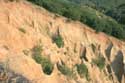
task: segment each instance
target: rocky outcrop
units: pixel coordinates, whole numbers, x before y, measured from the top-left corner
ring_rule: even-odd
[[[124,70],[123,57],[123,53],[120,51],[118,51],[117,55],[116,55],[114,60],[111,64],[111,66],[113,70],[113,71],[118,79],[119,82],[121,83],[122,79],[122,78],[124,75]]]
[[[8,69],[7,65],[4,63],[5,64],[1,63],[0,64],[0,83],[23,83],[21,82],[26,83],[30,83],[30,81],[26,78],[21,75],[17,74],[12,71]]]
[[[113,46],[112,42],[110,42],[106,50],[105,49],[105,53],[109,61],[110,61],[110,57],[112,48]]]

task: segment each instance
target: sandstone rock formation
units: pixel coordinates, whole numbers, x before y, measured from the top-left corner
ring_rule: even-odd
[[[67,21],[68,19],[58,15],[54,14],[51,13],[46,10],[26,1],[15,2],[8,2],[0,1],[0,63],[2,63],[6,64],[10,71],[14,72],[13,75],[17,74],[18,76],[23,78],[26,83],[81,83],[125,83],[125,48],[125,42],[109,36],[103,33],[97,33],[93,30],[87,26],[76,21]],[[39,44],[43,45],[42,46],[42,50],[41,55],[42,55],[50,60],[54,66],[52,73],[49,75],[45,74],[42,69],[42,66],[35,61],[32,57],[32,50],[30,49]],[[85,64],[88,70],[87,76],[85,77],[81,77],[78,72],[76,66],[76,64]],[[57,63],[60,63],[60,65],[65,65],[62,67],[67,67],[73,71],[72,76],[70,77],[60,72],[57,66]],[[63,40],[64,44],[60,49],[53,40],[52,38],[54,35],[58,35],[58,33],[59,33]],[[100,64],[98,61],[93,63],[93,59],[95,59],[99,56],[103,57],[102,61],[105,61],[104,68],[100,69]],[[1,69],[1,65],[0,68],[0,76],[2,71]],[[0,81],[4,81],[1,78]],[[9,75],[11,74],[6,74]],[[102,64],[101,67],[102,68]]]

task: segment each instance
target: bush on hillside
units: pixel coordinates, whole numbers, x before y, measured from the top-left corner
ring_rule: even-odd
[[[73,72],[69,67],[64,64],[60,65],[61,64],[57,64],[57,67],[60,72],[64,75],[69,76],[67,77],[72,77],[73,73]]]
[[[53,65],[50,60],[46,58],[41,55],[42,47],[39,45],[36,46],[32,49],[33,53],[33,59],[39,64],[41,64],[43,71],[45,74],[50,75],[52,73],[53,69]]]
[[[92,60],[92,63],[96,65],[98,68],[99,66],[100,71],[101,70],[105,67],[105,58],[101,56],[98,56],[98,57]]]
[[[64,46],[64,42],[63,39],[59,33],[58,35],[57,35],[52,38],[54,43],[56,43],[56,45],[60,48]]]
[[[86,65],[84,64],[77,64],[76,67],[77,67],[77,71],[81,78],[82,77],[86,77],[87,80],[89,80],[88,71],[88,69]]]

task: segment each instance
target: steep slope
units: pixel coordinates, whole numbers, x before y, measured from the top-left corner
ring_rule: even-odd
[[[15,2],[17,1],[11,2],[6,2],[3,0],[4,1],[0,1],[0,63],[4,65],[5,67],[1,67],[0,70],[0,83],[1,81],[6,83],[8,83],[8,78],[11,77],[6,71],[10,72],[11,70],[15,73],[24,77],[22,80],[27,80],[29,80],[23,83],[120,83],[118,82],[124,83],[125,81],[124,62],[125,64],[125,42],[116,39],[108,36],[103,33],[98,33],[98,34],[87,26],[79,22],[71,21],[61,16],[50,13],[44,9],[34,5],[28,2],[20,0],[21,1]],[[42,50],[41,55],[45,57],[50,60],[54,67],[51,74],[47,75],[43,70],[43,66],[37,63],[39,61],[35,61],[33,57],[33,50],[32,50],[36,45],[40,45],[42,46]],[[64,44],[60,49],[52,38],[60,35],[62,37]],[[80,65],[78,64],[82,64],[86,65],[86,66],[80,69],[75,65]],[[99,58],[97,57],[102,57],[101,62],[100,64],[100,60],[95,60]],[[84,75],[85,72],[81,70],[86,70],[87,75]],[[14,80],[17,81],[22,81],[18,79],[17,79]],[[5,72],[1,71],[5,69]],[[82,75],[84,76],[80,76],[80,72]],[[71,72],[72,73],[68,74],[67,73]],[[5,75],[2,74],[5,73]]]
[[[90,6],[86,5],[82,4],[84,5],[76,4],[71,2],[67,2],[64,0],[52,0],[54,1],[50,0],[27,0],[30,1],[35,4],[45,8],[46,9],[50,11],[66,17],[70,19],[77,20],[83,23],[84,24],[85,24],[92,28],[98,32],[103,32],[107,34],[115,37],[119,39],[123,39],[124,41],[125,37],[125,34],[124,25],[123,25],[119,23],[114,19],[97,10],[98,8],[96,10],[95,6],[94,8]],[[112,14],[112,11],[110,11],[106,14]],[[119,18],[124,18],[120,13],[117,14],[120,14],[120,16],[122,16],[122,17]],[[114,13],[113,15],[117,17],[116,13],[115,15]],[[102,11],[104,10],[102,9],[98,9]],[[117,9],[115,9],[116,11],[117,12]],[[83,3],[82,1],[81,3]],[[118,19],[120,20],[122,19]]]

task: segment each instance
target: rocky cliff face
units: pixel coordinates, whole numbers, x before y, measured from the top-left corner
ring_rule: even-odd
[[[0,65],[0,81],[4,83],[9,81],[10,83],[17,82],[22,82],[23,79],[25,83],[125,83],[125,42],[119,40],[104,34],[105,33],[97,33],[91,29],[87,26],[78,22],[72,21],[61,16],[54,14],[50,13],[44,9],[25,1],[21,1],[5,2],[4,0],[0,2]],[[49,61],[53,66],[50,73],[44,73],[50,71],[50,66],[45,67],[45,71],[44,68],[43,59],[38,59],[42,57],[32,58],[38,55],[46,58],[45,61],[49,60]],[[33,50],[34,46],[41,46],[40,52],[38,47]]]

